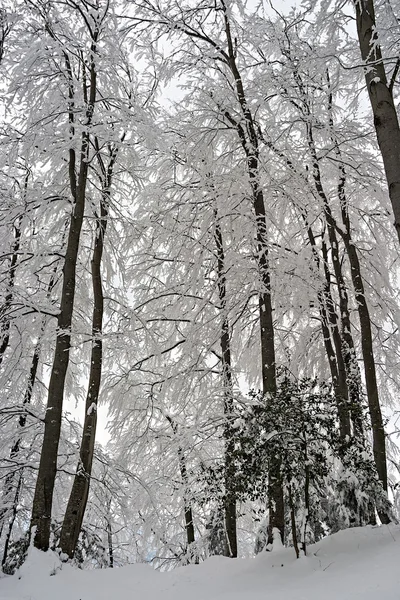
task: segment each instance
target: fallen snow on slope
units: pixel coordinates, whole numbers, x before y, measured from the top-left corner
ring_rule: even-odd
[[[186,566],[167,573],[156,572],[148,565],[138,564],[116,569],[84,571],[60,564],[57,555],[50,552],[44,554],[31,548],[28,560],[14,577],[6,576],[0,579],[0,600],[229,600],[264,600],[268,597],[279,600],[400,600],[400,526],[384,526],[379,528],[359,528],[340,532],[309,548],[309,555],[296,560],[293,549],[282,549],[269,553],[263,553],[252,559],[231,559],[220,557],[214,557],[199,565]]]

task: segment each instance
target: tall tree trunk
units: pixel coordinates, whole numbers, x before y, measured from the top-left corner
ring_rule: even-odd
[[[339,327],[339,321],[332,295],[331,286],[331,281],[326,244],[322,244],[323,255],[323,269],[325,282],[322,290],[318,291],[319,308],[325,347],[330,367],[338,410],[341,437],[343,441],[351,434],[349,408],[349,395],[344,357],[344,346]],[[308,187],[308,178],[302,173],[298,171],[292,161],[270,141],[266,140],[260,131],[263,142],[280,158],[284,161],[291,171],[299,177]],[[301,216],[305,224],[314,260],[318,271],[320,270],[320,258],[313,232],[303,208],[300,208]],[[353,412],[352,417],[353,425],[356,430],[360,427]],[[334,351],[332,345],[331,335],[332,335]]]
[[[373,348],[373,343],[371,323],[358,253],[351,236],[351,227],[345,190],[346,176],[344,165],[342,163],[339,167],[339,175],[338,192],[341,208],[342,219],[344,227],[337,227],[338,231],[342,238],[345,246],[350,265],[350,272],[356,300],[361,330],[361,342],[367,391],[368,405],[371,422],[373,442],[373,453],[378,475],[384,489],[387,493],[387,468],[385,435],[379,397]],[[379,515],[382,522],[386,524],[391,521],[387,512],[380,510]]]
[[[338,184],[337,188],[343,227],[333,223],[343,241],[350,264],[350,271],[359,317],[361,333],[361,341],[369,411],[373,437],[373,453],[378,475],[384,489],[387,493],[387,470],[385,436],[377,384],[375,362],[373,350],[373,344],[371,323],[359,258],[357,250],[352,240],[351,225],[348,209],[348,203],[346,193],[346,170],[342,158],[341,150],[335,133],[332,106],[333,108],[333,95],[330,86],[329,72],[327,70],[327,82],[329,87],[328,106],[331,137],[338,162]],[[384,523],[391,522],[386,510],[379,510],[380,519]],[[332,222],[334,217],[330,216]]]
[[[92,121],[96,98],[96,70],[95,66],[96,44],[99,31],[94,30],[90,53],[89,82],[84,81],[84,95],[87,99],[86,122],[82,133],[80,155],[80,163],[78,177],[75,172],[76,156],[72,144],[69,153],[69,164],[70,186],[73,199],[72,210],[63,270],[63,281],[59,313],[57,321],[57,334],[54,358],[50,377],[43,443],[32,509],[31,529],[34,533],[34,546],[46,552],[49,546],[51,519],[54,487],[57,470],[57,459],[60,436],[65,381],[69,360],[71,341],[71,329],[76,283],[76,270],[81,230],[84,215],[89,158],[89,131]],[[73,80],[68,55],[65,54],[66,68],[69,79],[69,117],[71,137],[74,133]],[[87,84],[90,92],[87,97]]]
[[[243,119],[238,121],[231,116],[228,111],[224,111],[225,118],[235,127],[246,157],[248,174],[251,191],[256,224],[256,235],[257,259],[260,279],[259,308],[263,392],[268,402],[273,402],[277,389],[273,316],[269,262],[268,239],[264,196],[260,181],[259,154],[259,142],[257,132],[257,127],[247,101],[242,78],[237,65],[235,47],[231,32],[228,12],[225,2],[221,0],[227,43],[226,61],[233,77],[237,98],[241,111]],[[273,544],[274,531],[279,531],[282,541],[284,537],[284,499],[280,457],[270,456],[269,461],[268,495],[269,511],[268,544]]]
[[[233,409],[233,389],[229,324],[227,309],[225,254],[221,226],[216,208],[214,212],[215,224],[215,231],[214,235],[217,251],[217,265],[218,291],[222,316],[220,341],[224,394],[224,408],[225,424],[224,428],[225,450],[225,483],[224,510],[228,555],[233,558],[237,558],[237,529],[235,471],[234,456],[234,431],[232,427]]]
[[[384,489],[387,493],[387,471],[385,435],[377,385],[371,323],[362,274],[357,249],[352,240],[351,225],[348,209],[348,202],[346,194],[346,170],[342,158],[341,150],[335,133],[332,106],[333,108],[333,95],[330,86],[329,72],[327,70],[327,81],[329,88],[328,106],[331,137],[338,162],[338,184],[337,188],[343,227],[341,226],[336,228],[343,241],[350,264],[350,271],[359,317],[361,333],[361,341],[367,391],[368,404],[373,436],[373,453],[378,475]],[[387,512],[380,510],[379,515],[382,523],[388,523],[390,519]]]
[[[100,207],[100,215],[96,220],[96,230],[91,268],[93,295],[92,334],[92,345],[88,389],[85,408],[85,416],[81,442],[79,463],[70,495],[61,531],[60,544],[62,552],[73,558],[81,529],[88,498],[95,444],[97,420],[97,407],[101,380],[103,351],[102,336],[104,301],[101,271],[105,237],[109,212],[110,198],[113,169],[117,154],[115,148],[111,153],[110,161],[107,170],[97,148],[103,180]]]
[[[383,161],[389,193],[395,219],[394,223],[400,243],[400,131],[398,118],[393,96],[393,89],[394,81],[399,69],[399,59],[396,64],[391,83],[388,82],[379,41],[373,0],[354,0],[359,44],[362,58],[365,64],[364,72],[369,98],[373,113],[376,134]]]
[[[360,433],[360,419],[362,399],[360,372],[356,356],[351,324],[347,288],[343,274],[340,256],[338,239],[336,233],[336,225],[322,181],[321,173],[314,140],[311,119],[306,122],[307,139],[312,163],[312,175],[316,191],[321,200],[326,221],[331,252],[331,258],[338,291],[341,326],[342,353],[346,371],[346,375],[350,406],[355,433]],[[329,283],[328,251],[324,239],[322,248],[326,275],[326,279]]]

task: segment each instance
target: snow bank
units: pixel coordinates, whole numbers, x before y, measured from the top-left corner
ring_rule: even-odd
[[[83,571],[61,564],[54,553],[41,553],[31,548],[27,562],[15,576],[0,578],[0,600],[188,600],[264,600],[268,597],[279,600],[400,600],[400,526],[384,526],[379,528],[361,528],[344,531],[332,536],[309,548],[309,556],[296,560],[293,549],[280,549],[271,553],[264,553],[253,559],[233,560],[221,557],[214,557],[199,565],[192,565],[180,568],[168,573],[155,572],[150,566],[141,564],[128,566],[118,569]]]

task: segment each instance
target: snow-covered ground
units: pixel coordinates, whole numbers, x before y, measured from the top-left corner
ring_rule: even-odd
[[[232,560],[221,557],[214,557],[199,565],[183,567],[167,573],[154,571],[150,566],[139,564],[116,569],[84,571],[60,564],[56,555],[32,550],[26,563],[15,576],[0,578],[0,600],[235,600],[359,600],[400,600],[400,526],[384,526],[379,528],[361,528],[340,532],[309,548],[309,556],[296,560],[292,549],[284,549],[259,555],[254,559]]]

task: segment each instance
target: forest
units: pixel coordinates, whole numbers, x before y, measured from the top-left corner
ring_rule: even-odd
[[[149,563],[162,570],[204,561],[208,556],[247,557],[285,544],[302,557],[309,545],[343,529],[396,522],[400,516],[399,397],[400,338],[400,130],[397,112],[400,88],[400,2],[392,0],[3,0],[0,13],[0,556],[2,573],[13,574],[24,562],[29,546],[58,552],[61,558],[84,568],[118,567],[128,563]]]

